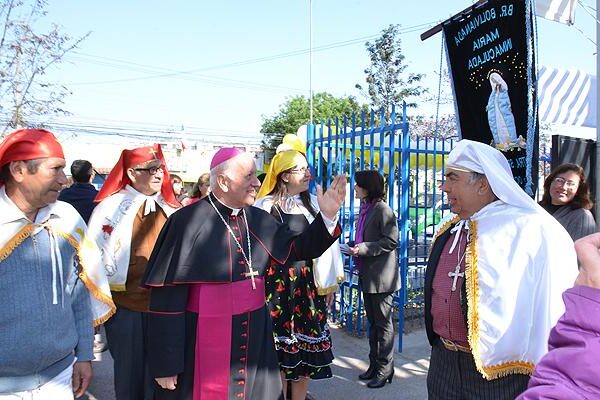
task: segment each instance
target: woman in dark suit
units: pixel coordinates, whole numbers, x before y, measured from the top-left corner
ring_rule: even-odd
[[[363,380],[369,380],[368,387],[373,388],[383,387],[387,381],[391,383],[394,374],[393,355],[394,329],[392,319],[393,293],[399,289],[400,285],[397,250],[398,236],[397,219],[392,210],[383,200],[385,196],[383,177],[375,170],[366,170],[355,173],[355,197],[362,201],[354,241],[347,243],[350,247],[348,252],[355,257],[355,263],[358,268],[366,314],[369,324],[370,363],[368,370],[358,377]]]

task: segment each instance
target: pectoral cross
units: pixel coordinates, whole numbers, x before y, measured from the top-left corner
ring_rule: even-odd
[[[252,269],[252,266],[249,266],[249,272],[244,274],[244,275],[246,278],[250,277],[252,281],[252,286],[254,290],[256,289],[255,282],[255,276],[258,276],[258,271]]]
[[[448,276],[451,278],[453,278],[453,282],[451,290],[454,292],[455,290],[456,292],[456,284],[459,277],[464,277],[464,272],[460,272],[460,265],[457,265],[455,271],[453,272],[448,272]]]

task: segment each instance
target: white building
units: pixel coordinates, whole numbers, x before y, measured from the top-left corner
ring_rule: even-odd
[[[262,171],[264,163],[264,154],[262,150],[260,137],[229,137],[225,134],[221,137],[213,136],[202,138],[196,137],[190,140],[186,140],[185,132],[178,132],[177,135],[161,136],[153,135],[145,137],[141,135],[121,135],[110,132],[102,134],[77,133],[77,132],[62,133],[58,129],[52,131],[56,133],[63,147],[67,163],[66,173],[69,174],[69,167],[74,159],[85,159],[90,161],[99,172],[107,174],[117,161],[123,149],[128,149],[160,143],[162,147],[168,169],[172,173],[179,175],[186,182],[195,182],[201,174],[209,171],[210,162],[215,152],[222,147],[236,147],[254,154],[256,158],[257,169]]]

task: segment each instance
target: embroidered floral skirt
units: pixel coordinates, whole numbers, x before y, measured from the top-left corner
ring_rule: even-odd
[[[266,299],[272,317],[275,343],[281,370],[287,380],[297,380],[302,377],[313,379],[323,379],[332,377],[330,365],[333,359],[330,333],[327,323],[327,308],[325,296],[317,295],[312,269],[312,263],[298,262],[293,265],[282,265],[272,262],[267,270],[266,277]]]

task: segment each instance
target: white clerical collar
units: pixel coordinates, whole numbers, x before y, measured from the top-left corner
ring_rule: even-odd
[[[217,197],[215,196],[213,197],[222,205],[226,207],[231,210],[231,214],[229,215],[235,216],[239,216],[237,215],[241,212],[242,208],[234,208],[226,204]]]
[[[128,183],[125,187],[125,190],[137,196],[144,197],[145,199],[145,206],[143,215],[145,216],[151,213],[156,211],[156,206],[159,197],[161,193],[159,192],[152,195],[146,195],[140,192],[130,185]]]

